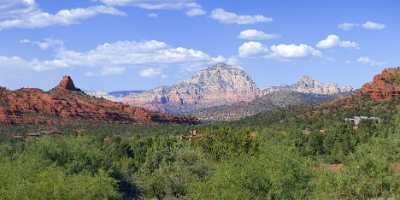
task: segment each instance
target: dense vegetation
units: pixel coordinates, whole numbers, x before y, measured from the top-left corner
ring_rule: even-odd
[[[57,127],[63,134],[23,139],[10,139],[11,135],[32,132],[46,127],[0,127],[1,136],[0,153],[0,198],[5,199],[195,199],[350,199],[395,198],[400,197],[400,126],[399,101],[395,100],[376,103],[362,97],[357,101],[352,101],[352,107],[348,103],[283,108],[238,121],[192,126],[172,126],[164,125],[148,127],[144,126],[83,123],[78,127],[74,126]],[[379,117],[381,121],[362,121],[357,128],[343,118],[360,115]]]

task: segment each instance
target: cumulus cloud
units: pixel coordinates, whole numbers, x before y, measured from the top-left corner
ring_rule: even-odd
[[[377,61],[370,58],[366,56],[364,56],[359,58],[358,57],[357,62],[365,65],[373,66],[377,66],[384,65],[384,62]]]
[[[281,44],[277,45],[274,45],[270,47],[271,52],[270,56],[279,58],[288,59],[298,58],[302,58],[310,56],[322,56],[321,52],[317,50],[312,47],[305,44],[298,44],[300,45],[294,44]]]
[[[64,46],[64,42],[61,40],[51,38],[47,38],[41,41],[32,41],[28,39],[26,39],[20,40],[20,43],[23,44],[29,44],[37,47],[41,49],[42,50],[47,50],[52,49],[59,50],[63,48]]]
[[[254,29],[248,29],[241,32],[240,33],[238,37],[238,38],[246,40],[267,40],[274,39],[280,37],[279,35],[273,34],[268,34],[262,31],[261,31]]]
[[[30,63],[24,59],[20,57],[16,56],[8,57],[4,56],[0,56],[0,67],[3,68],[8,68],[6,67],[13,68],[24,68],[30,65],[32,63]]]
[[[112,6],[132,6],[150,10],[179,10],[187,8],[196,8],[201,7],[197,4],[195,0],[167,0],[169,1],[163,0],[98,0],[101,2],[107,5]]]
[[[239,57],[256,57],[258,56],[267,58],[290,59],[302,58],[312,56],[321,56],[322,54],[321,52],[308,45],[304,44],[283,44],[273,45],[269,48],[261,43],[252,41],[250,42],[246,42],[241,45],[238,50]]]
[[[187,16],[193,17],[196,16],[205,15],[206,11],[203,10],[201,5],[199,4],[194,0],[154,0],[148,1],[150,0],[98,0],[106,5],[111,6],[129,6],[136,7],[149,10],[184,10]]]
[[[262,44],[258,42],[254,42],[252,41],[250,42],[246,42],[241,45],[238,49],[238,53],[240,57],[248,57],[260,55],[265,54],[268,52],[268,48],[266,47]]]
[[[338,46],[340,42],[340,38],[336,35],[328,35],[326,39],[322,40],[316,45],[318,48],[325,49],[334,47]]]
[[[338,25],[338,28],[345,31],[349,31],[353,29],[358,27],[363,28],[369,30],[381,30],[386,28],[386,25],[384,24],[371,21],[366,21],[366,22],[361,24],[359,23],[343,23]]]
[[[216,20],[222,23],[229,24],[241,24],[239,25],[248,24],[253,24],[260,23],[269,22],[273,21],[273,19],[269,17],[267,17],[263,15],[239,15],[233,12],[225,11],[224,9],[218,8],[213,10],[211,14],[211,18]]]
[[[38,7],[37,3],[33,0],[19,0],[13,1],[9,0],[5,0],[5,4],[0,7],[0,30],[4,29],[21,28],[29,29],[47,27],[47,26],[62,25],[64,26],[78,23],[83,20],[93,17],[100,14],[117,15],[126,15],[123,12],[112,7],[103,5],[84,8],[65,9],[61,10],[54,14],[43,11]]]
[[[321,41],[317,43],[316,47],[322,49],[327,49],[336,47],[349,48],[359,48],[359,47],[358,43],[351,41],[342,41],[339,36],[332,34],[330,35],[328,35],[326,39],[322,40]]]
[[[363,28],[371,30],[381,30],[385,28],[386,26],[387,25],[371,21],[368,21],[363,24],[362,25]]]
[[[26,59],[18,57],[0,57],[0,66],[7,66],[11,67],[18,66],[31,69],[37,71],[52,70],[62,68],[72,68],[79,67],[88,69],[90,71],[85,75],[96,76],[102,76],[119,74],[124,72],[128,68],[139,68],[144,65],[156,66],[175,66],[184,67],[191,64],[206,65],[227,60],[221,56],[213,57],[202,51],[183,47],[173,47],[163,42],[154,40],[140,42],[134,41],[120,41],[112,43],[104,43],[91,50],[82,52],[78,51],[70,50],[64,47],[58,50],[53,58],[48,60],[32,59]],[[28,42],[37,45],[36,43],[26,39],[23,43]]]

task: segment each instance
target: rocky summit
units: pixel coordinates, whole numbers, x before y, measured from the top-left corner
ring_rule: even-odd
[[[63,90],[78,91],[80,92],[81,90],[75,87],[75,85],[71,77],[69,76],[64,76],[62,80],[60,82],[53,90]]]
[[[175,113],[189,112],[197,109],[221,105],[225,105],[240,102],[246,102],[254,100],[260,93],[260,92],[255,83],[243,70],[238,67],[224,64],[217,64],[201,71],[188,80],[183,81],[175,85],[168,87],[162,87],[138,94],[130,95],[122,98],[122,102],[132,105],[138,106],[154,110]]]
[[[333,83],[323,83],[317,80],[315,80],[308,76],[302,76],[297,83],[296,83],[292,85],[282,86],[278,86],[267,88],[262,93],[267,94],[278,91],[288,91],[302,93],[306,94],[327,95],[335,95],[345,93],[349,93],[354,89],[350,86],[345,86],[341,87],[337,85],[339,84]]]
[[[61,82],[54,88],[47,92],[38,89],[30,88],[25,88],[13,91],[8,90],[0,87],[0,124],[57,124],[55,123],[68,124],[79,123],[80,120],[85,120],[118,123],[138,123],[151,124],[168,122],[175,123],[197,123],[196,119],[189,117],[179,117],[146,110],[142,108],[133,107],[101,98],[97,98],[84,94],[80,89],[76,88],[70,76],[64,76]]]

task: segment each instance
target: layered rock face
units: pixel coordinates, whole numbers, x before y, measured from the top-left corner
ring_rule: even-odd
[[[373,81],[364,85],[363,86],[360,92],[361,95],[369,95],[374,101],[391,100],[391,99],[400,95],[400,67],[396,67],[398,68],[392,68],[383,70],[382,74],[376,75],[373,79]]]
[[[0,123],[11,124],[42,124],[65,123],[79,123],[80,120],[88,120],[108,122],[139,123],[151,124],[156,123],[170,122],[175,123],[197,123],[196,119],[188,117],[180,117],[149,111],[142,108],[131,107],[127,105],[89,96],[83,93],[80,89],[76,88],[72,80],[69,76],[65,76],[58,86],[47,92],[38,89],[26,88],[14,91],[11,91],[4,88],[0,88]]]
[[[271,87],[264,90],[263,93],[266,94],[279,91],[288,91],[302,93],[307,94],[328,95],[336,95],[342,93],[348,93],[352,91],[353,90],[351,86],[347,86],[341,87],[334,83],[328,83],[326,84],[321,82],[317,80],[315,80],[308,76],[304,76],[300,78],[298,82],[292,85]]]
[[[201,71],[190,79],[181,82],[170,87],[162,87],[138,94],[130,95],[122,98],[122,102],[132,105],[143,107],[154,110],[172,112],[172,113],[183,112],[189,112],[197,109],[221,105],[227,105],[239,102],[246,102],[254,100],[260,93],[260,92],[253,80],[242,70],[233,66],[222,64],[217,64],[217,65]]]

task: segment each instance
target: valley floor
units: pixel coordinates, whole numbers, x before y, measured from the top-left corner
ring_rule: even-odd
[[[397,102],[379,104],[363,103],[365,111],[356,109],[345,112],[344,106],[322,106],[315,108],[278,109],[238,121],[198,125],[157,125],[153,126],[118,124],[98,124],[90,122],[83,122],[79,125],[54,127],[40,126],[0,126],[0,196],[4,199],[225,199],[358,199],[391,198],[400,196],[400,115],[394,112],[381,112],[398,104]],[[378,117],[379,121],[363,121],[356,127],[350,122],[344,120],[345,116],[362,115],[366,113]],[[331,114],[324,114],[329,108]]]

